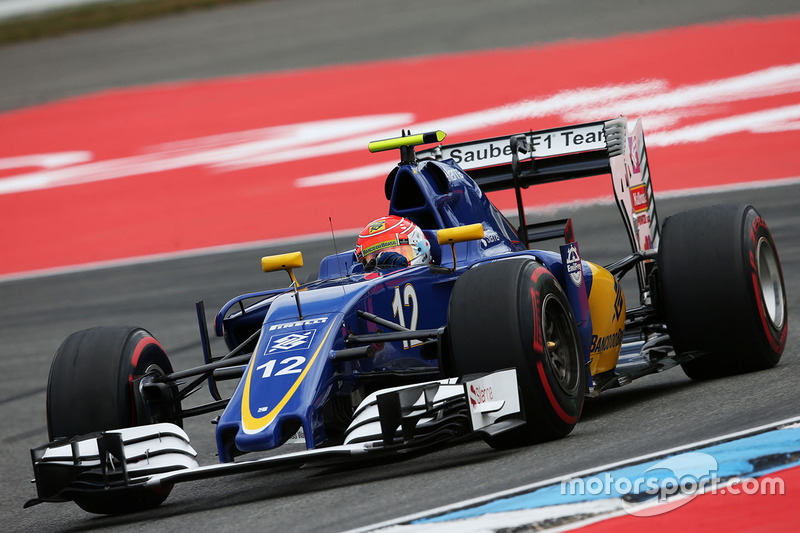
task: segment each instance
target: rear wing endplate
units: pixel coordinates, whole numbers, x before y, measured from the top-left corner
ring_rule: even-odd
[[[660,234],[641,119],[637,120],[632,131],[628,133],[626,117],[620,117],[615,119],[561,127],[432,148],[417,152],[418,158],[452,159],[473,178],[483,191],[488,192],[509,189],[515,189],[520,223],[519,234],[526,246],[537,238],[526,223],[521,190],[533,185],[607,174],[611,175],[615,201],[621,213],[633,253],[657,248]],[[639,284],[644,299],[647,278],[651,264],[646,261],[638,264]]]

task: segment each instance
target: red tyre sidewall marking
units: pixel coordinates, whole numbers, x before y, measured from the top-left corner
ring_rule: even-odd
[[[543,353],[544,346],[542,336],[543,338],[543,334],[540,315],[538,306],[539,302],[539,297],[538,292],[533,286],[530,290],[534,325],[533,330],[533,348],[536,353]]]
[[[530,278],[534,286],[530,288],[533,316],[534,320],[533,337],[533,348],[535,352],[542,355],[542,357],[546,357],[544,344],[543,319],[543,315],[540,317],[540,301],[539,294],[535,287],[540,276],[546,273],[551,273],[545,267],[539,266],[533,270]],[[561,420],[568,424],[576,424],[577,418],[566,413],[557,400],[551,388],[541,360],[536,360],[536,366],[540,381],[550,404],[554,411]]]
[[[766,234],[766,224],[761,216],[757,216],[753,220],[750,230],[751,238],[751,249],[749,252],[751,271],[752,285],[756,303],[760,318],[763,331],[768,342],[774,353],[782,353],[784,349],[787,336],[788,326],[788,319],[787,314],[784,309],[784,321],[780,336],[777,341],[773,332],[769,324],[764,305],[761,288],[758,276],[758,269],[754,255],[757,251],[759,231],[760,228],[764,228]],[[774,246],[768,234],[763,235],[770,245]]]
[[[163,350],[163,349],[157,340],[151,336],[146,336],[139,341],[136,346],[132,355],[131,360],[131,364],[134,369],[137,365],[141,354],[146,346],[152,344],[157,346]],[[129,380],[130,382],[132,379],[132,375]]]
[[[549,401],[554,410],[561,420],[568,424],[575,424],[577,421],[577,417],[567,414],[559,404],[550,386],[541,361],[537,361],[537,370]]]
[[[145,348],[151,345],[155,345],[163,350],[157,340],[151,336],[147,336],[141,339],[140,339],[135,348],[130,361],[132,370],[136,368],[140,357]],[[132,385],[134,376],[131,372],[128,377],[129,391],[131,404],[133,407],[131,414],[131,424],[136,424],[136,418],[135,397]]]

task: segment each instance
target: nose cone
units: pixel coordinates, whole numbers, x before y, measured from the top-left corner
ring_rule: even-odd
[[[336,333],[334,329],[341,321],[341,315],[309,317],[291,322],[264,324],[261,336],[247,370],[219,422],[217,432],[221,458],[230,445],[230,437],[235,434],[235,448],[240,451],[253,451],[270,449],[281,445],[297,430],[298,424],[303,427],[309,447],[313,447],[316,430],[312,423],[318,396],[323,392],[320,384],[325,383],[332,371],[328,356]]]

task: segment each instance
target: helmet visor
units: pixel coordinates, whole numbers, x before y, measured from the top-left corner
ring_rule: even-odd
[[[405,257],[410,263],[417,255],[413,247],[409,245],[398,245],[394,244],[394,245],[382,247],[373,251],[369,248],[363,256],[361,262],[366,265],[371,261],[376,260],[378,256],[384,253],[393,252],[397,253]]]

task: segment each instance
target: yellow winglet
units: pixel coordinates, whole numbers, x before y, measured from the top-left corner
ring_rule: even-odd
[[[441,142],[445,139],[446,135],[444,131],[438,130],[436,131],[382,140],[373,141],[369,143],[369,151],[373,153],[383,151],[400,148],[406,146],[413,146],[432,143]]]
[[[302,252],[297,252],[262,257],[261,262],[262,268],[264,272],[271,272],[281,270],[290,270],[294,268],[299,268],[303,266]]]
[[[297,252],[262,257],[261,262],[263,272],[271,272],[281,270],[287,271],[293,283],[297,284],[297,281],[291,269],[303,267],[303,263],[302,252]]]
[[[452,244],[474,240],[478,240],[484,238],[484,230],[481,223],[476,223],[474,224],[443,229],[437,231],[438,244],[442,245],[447,244]]]
[[[439,245],[450,244],[453,258],[453,266],[452,271],[455,272],[457,265],[457,260],[455,250],[455,244],[461,242],[483,239],[484,235],[483,225],[479,223],[469,225],[443,229],[437,231],[437,237]]]

